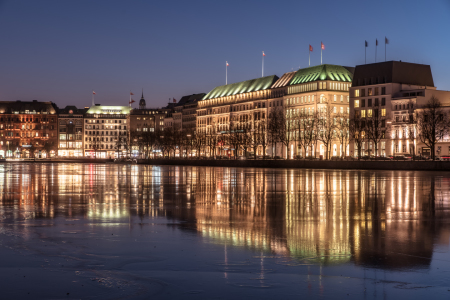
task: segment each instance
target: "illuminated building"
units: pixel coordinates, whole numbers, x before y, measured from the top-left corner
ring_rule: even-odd
[[[58,156],[63,157],[84,157],[83,128],[83,116],[87,109],[78,109],[74,106],[67,106],[63,109],[60,109],[58,113]]]
[[[378,153],[374,154],[375,150],[373,141],[363,141],[362,146],[362,155],[371,155],[384,156],[404,154],[412,154],[416,148],[416,154],[430,155],[430,148],[421,143],[416,135],[417,131],[413,121],[417,112],[433,96],[437,97],[444,107],[450,106],[450,92],[437,90],[434,84],[430,66],[426,65],[394,61],[390,61],[356,66],[350,96],[350,116],[357,114],[363,120],[369,120],[371,115],[380,119],[381,129],[384,133],[378,147]],[[446,137],[436,146],[436,155],[450,155],[450,139]],[[351,151],[357,156],[357,148],[355,144],[350,143]]]
[[[58,107],[53,102],[41,102],[36,100],[30,101],[0,101],[0,157],[27,157],[44,158],[56,156],[57,142],[57,114]]]
[[[215,88],[199,101],[197,112],[197,131],[206,135],[223,134],[233,134],[233,132],[246,131],[254,133],[268,126],[270,113],[281,109],[289,122],[295,123],[294,117],[304,113],[313,117],[315,112],[322,112],[326,109],[330,109],[331,116],[339,116],[348,119],[349,107],[349,90],[352,81],[354,68],[325,64],[287,73],[280,78],[274,75],[221,86]],[[307,149],[305,152],[294,138],[288,145],[291,158],[297,155],[303,156],[319,154],[324,155],[324,146],[319,142],[316,149]],[[279,142],[272,146],[266,148],[266,155],[275,155],[286,157],[288,152],[285,145]],[[331,146],[331,155],[341,155],[342,149],[336,137]],[[255,151],[255,155],[263,155],[263,145],[258,145]],[[290,133],[294,136],[301,136],[302,132],[291,129]],[[231,145],[227,145],[224,150],[230,149],[236,152]],[[242,148],[236,155],[242,155]]]
[[[132,109],[128,115],[129,133],[129,139],[135,139],[132,144],[131,154],[136,158],[141,153],[147,153],[147,143],[151,143],[155,138],[156,133],[161,132],[164,127],[164,119],[168,109],[152,108],[146,108],[146,103],[142,92],[142,96],[139,103],[139,109]],[[137,142],[140,138],[141,142]]]
[[[129,127],[127,123],[127,119],[132,108],[127,106],[108,106],[96,105],[89,108],[84,117],[84,152],[85,156],[105,158],[121,157],[127,155],[128,139],[128,133]]]

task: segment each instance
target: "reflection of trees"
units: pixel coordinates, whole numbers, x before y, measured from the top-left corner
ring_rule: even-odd
[[[170,166],[165,167],[128,165],[74,164],[5,164],[0,173],[0,202],[4,207],[11,206],[16,219],[26,214],[28,218],[44,218],[85,216],[108,222],[114,219],[126,218],[128,223],[129,215],[160,217],[181,221],[180,227],[197,232],[217,243],[247,247],[255,251],[262,251],[288,257],[325,264],[353,261],[360,265],[388,268],[427,267],[430,261],[435,240],[442,235],[444,229],[440,219],[445,218],[449,207],[446,200],[449,181],[432,173],[424,173],[397,171],[385,172],[270,169],[213,168]]]

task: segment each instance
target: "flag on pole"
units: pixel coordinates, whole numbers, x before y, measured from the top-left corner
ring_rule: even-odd
[[[365,47],[368,47],[368,43],[369,42],[365,41]]]
[[[321,41],[321,49],[324,50],[325,50],[325,47],[323,43]],[[312,51],[312,50],[311,49],[311,51]]]
[[[376,38],[376,46],[378,46],[378,40]]]
[[[93,95],[97,94],[95,93],[97,92],[93,91]]]
[[[176,103],[176,100],[177,99],[173,98],[173,103]]]
[[[264,50],[262,55],[265,56],[266,56],[264,52]]]
[[[389,44],[389,39],[388,41],[387,37],[385,37],[385,44]]]
[[[130,96],[133,95],[135,95],[131,92],[130,91]]]
[[[133,100],[132,98],[131,101],[129,103],[131,104],[137,101]]]
[[[313,48],[310,44],[309,46],[309,51],[312,52],[313,50]]]
[[[226,64],[227,68],[229,65],[227,61]]]

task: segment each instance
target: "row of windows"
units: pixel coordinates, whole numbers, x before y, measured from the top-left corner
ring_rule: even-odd
[[[354,100],[354,108],[365,107],[366,107],[366,99],[363,99],[359,100]],[[377,98],[373,99],[375,100],[373,104],[374,104],[373,106],[380,106],[379,103],[379,99]],[[367,99],[367,107],[372,107],[372,103],[372,99]],[[382,98],[381,101],[381,106],[385,106],[386,104],[386,102],[385,98]]]
[[[100,129],[100,125],[85,125],[85,128],[86,130],[91,129],[95,129],[110,130],[114,129],[117,130],[117,129],[122,130],[122,126],[120,125],[101,125],[101,127]],[[126,130],[127,128],[127,126],[123,126],[123,130]]]
[[[396,109],[402,110],[403,108],[403,110],[411,108],[412,109],[414,108],[414,104],[410,103],[412,104],[407,103],[409,104],[403,104],[395,105],[395,110],[398,110]]]
[[[142,128],[142,131],[145,132],[153,132],[155,131],[154,128]],[[141,128],[137,128],[136,131],[139,132],[141,131]]]
[[[379,87],[375,87],[373,88],[368,88],[367,91],[367,96],[375,96],[380,95],[379,93],[380,89]],[[366,95],[366,89],[355,89],[354,92],[354,97],[365,97]],[[381,95],[385,95],[386,93],[386,89],[385,87],[381,87]]]
[[[10,117],[6,118],[1,117],[0,120],[0,122],[4,122],[2,121],[9,122],[15,122],[13,121],[20,122],[36,122],[34,123],[43,122],[54,122],[54,118],[40,118],[42,119],[37,118],[33,119],[34,118],[18,118]]]
[[[29,133],[31,132],[26,133],[22,132],[23,133],[16,132],[15,136],[14,133],[15,132],[7,132],[3,133],[0,133],[0,136],[3,137],[3,136],[10,137],[23,137],[21,138],[30,137],[44,137],[46,138],[55,136],[54,133],[43,133],[35,132]]]
[[[76,148],[81,149],[82,147],[82,142],[60,142],[59,144],[59,148]]]
[[[127,122],[127,120],[116,120],[118,119],[114,120],[100,120],[102,121],[98,120],[86,119],[85,122],[86,123],[111,123],[109,124],[113,123],[117,123],[121,124],[122,122],[123,121],[124,124],[128,123]]]
[[[378,117],[378,110],[367,109],[367,118]],[[361,118],[366,118],[366,110],[355,111],[358,112],[359,112]],[[386,109],[382,109],[380,110],[381,114],[381,117],[385,117],[386,115]]]

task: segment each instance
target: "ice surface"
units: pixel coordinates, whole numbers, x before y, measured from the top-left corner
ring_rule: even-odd
[[[99,164],[25,164],[0,163],[0,276],[2,299],[300,299],[304,298],[339,299],[446,299],[450,298],[449,209],[450,174],[442,172],[380,171],[286,170]]]

